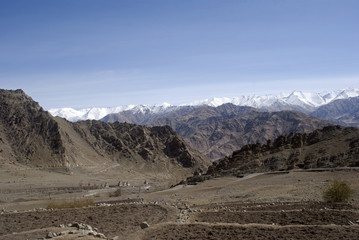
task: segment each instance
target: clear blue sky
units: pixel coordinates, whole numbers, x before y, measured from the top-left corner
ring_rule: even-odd
[[[9,89],[21,88],[46,109],[57,107],[73,107],[112,106],[132,104],[155,104],[165,102],[180,104],[205,98],[286,92],[294,90],[312,91],[317,92],[359,86],[359,0],[353,0],[105,0],[0,0],[0,88]]]

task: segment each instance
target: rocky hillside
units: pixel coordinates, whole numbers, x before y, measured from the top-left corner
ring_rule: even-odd
[[[21,90],[10,91],[4,90],[0,90],[0,140],[1,144],[0,155],[3,158],[18,162],[25,165],[29,164],[34,166],[51,165],[66,165],[65,150],[61,137],[58,124],[50,114],[42,109],[37,102],[34,101]]]
[[[246,173],[274,171],[297,169],[322,168],[347,167],[359,167],[359,129],[355,128],[343,128],[339,126],[329,126],[320,130],[316,130],[310,133],[282,135],[277,138],[273,141],[269,141],[265,144],[253,144],[247,145],[238,150],[233,152],[232,156],[225,158],[209,167],[207,174],[212,175],[219,175],[232,174],[236,175]]]
[[[346,126],[350,126],[359,127],[359,97],[353,97],[355,98],[342,99],[334,101],[326,105],[320,107],[314,111],[311,115],[321,119],[325,119],[338,124]]]
[[[84,139],[101,155],[106,156],[110,156],[112,160],[119,162],[129,159],[136,164],[161,165],[167,165],[171,164],[178,165],[185,168],[201,168],[205,167],[205,161],[202,156],[195,151],[191,150],[179,136],[168,126],[160,127],[147,127],[125,123],[106,123],[94,120],[76,122],[73,126],[83,139]]]
[[[230,154],[235,150],[249,143],[264,143],[269,139],[273,139],[282,134],[310,132],[317,129],[331,124],[329,122],[318,119],[299,112],[292,111],[270,112],[266,112],[250,107],[237,106],[229,103],[216,107],[212,107],[204,105],[197,107],[187,107],[159,115],[157,114],[133,113],[129,111],[117,114],[108,115],[103,121],[125,121],[154,126],[157,125],[161,126],[168,125],[174,129],[192,148],[196,149],[213,160],[216,160]]]
[[[61,118],[53,117],[21,90],[10,91],[6,90],[0,90],[0,165],[7,164],[14,164],[31,167],[79,167],[102,166],[108,164],[120,164],[123,171],[132,171],[153,174],[161,173],[173,176],[178,175],[179,177],[187,175],[199,168],[206,168],[209,164],[209,160],[187,146],[183,139],[179,136],[169,127],[147,127],[123,123],[106,123],[99,121],[86,121],[73,123]]]

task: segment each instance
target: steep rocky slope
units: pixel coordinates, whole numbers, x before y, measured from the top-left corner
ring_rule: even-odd
[[[180,137],[168,126],[160,127],[146,127],[138,125],[123,123],[106,123],[94,120],[74,123],[75,130],[101,155],[108,156],[114,161],[121,162],[125,159],[131,159],[132,163],[137,164],[154,165],[163,165],[163,167],[171,164],[178,165],[185,168],[205,167],[205,161],[201,155],[190,149]]]
[[[352,98],[336,100],[326,105],[320,107],[310,114],[311,115],[318,118],[328,120],[335,123],[346,126],[350,126],[359,127],[359,97]]]
[[[273,141],[269,141],[265,144],[253,144],[247,145],[238,150],[233,152],[232,156],[224,158],[223,160],[210,166],[207,173],[210,175],[235,174],[240,174],[252,172],[260,172],[284,170],[297,169],[322,168],[347,167],[359,167],[359,129],[355,128],[343,128],[339,126],[331,126],[316,130],[310,133],[282,135]]]
[[[153,126],[157,125],[161,126],[166,125],[170,126],[189,143],[191,147],[198,150],[213,160],[216,160],[230,154],[235,150],[249,143],[263,143],[269,139],[273,139],[279,135],[300,132],[309,132],[325,126],[330,125],[330,123],[307,115],[302,113],[293,111],[271,112],[265,112],[249,107],[243,107],[230,104],[225,104],[218,107],[202,106],[198,107],[184,108],[160,115],[156,114],[149,115],[142,113],[134,114],[130,112],[109,115],[103,121],[126,121],[149,125]]]
[[[39,165],[52,165],[61,166],[66,165],[65,151],[59,130],[59,125],[50,114],[42,109],[37,102],[34,101],[21,90],[10,91],[4,90],[0,90],[0,136],[1,148],[0,153],[2,157],[27,165],[28,164],[35,166]]]
[[[209,160],[187,146],[183,139],[176,134],[170,127],[147,127],[122,123],[106,123],[99,121],[87,121],[72,123],[64,119],[52,116],[41,108],[38,103],[34,101],[21,90],[0,90],[0,164],[12,164],[29,167],[81,167],[102,166],[112,164],[121,165],[121,171],[132,171],[155,175],[160,172],[170,177],[182,177],[189,174],[199,168],[206,168],[209,164]]]

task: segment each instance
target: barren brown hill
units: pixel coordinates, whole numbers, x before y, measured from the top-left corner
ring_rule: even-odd
[[[300,112],[292,111],[270,112],[264,112],[254,108],[248,107],[238,106],[231,104],[225,104],[218,107],[203,106],[195,107],[184,107],[177,110],[162,114],[153,114],[124,112],[110,115],[103,119],[105,121],[127,121],[154,126],[155,125],[161,126],[166,125],[170,126],[189,143],[191,147],[201,152],[213,160],[216,160],[230,154],[235,150],[247,144],[254,143],[264,143],[268,140],[284,134],[310,132],[317,129],[331,124],[329,122],[312,117]]]
[[[190,174],[198,168],[206,168],[209,164],[209,160],[187,146],[183,139],[179,136],[169,127],[147,127],[122,123],[106,123],[99,121],[88,121],[72,123],[60,118],[54,118],[21,90],[0,90],[0,164],[3,166],[12,164],[20,166],[45,168],[52,167],[83,167],[88,169],[92,166],[102,166],[106,165],[121,166],[119,172],[132,171],[143,174],[149,174],[154,176],[183,177]]]
[[[169,167],[171,164],[180,166],[184,168],[202,168],[206,167],[206,160],[198,153],[189,148],[186,144],[169,126],[157,127],[147,127],[125,123],[106,123],[99,121],[81,121],[74,124],[74,128],[100,155],[109,157],[114,161],[121,162],[125,159],[129,159],[139,167],[144,164],[147,167],[159,164],[164,168]]]
[[[225,158],[218,163],[214,163],[209,168],[207,174],[212,175],[234,174],[235,175],[247,173],[274,171],[297,169],[324,168],[349,167],[359,167],[359,129],[355,128],[343,128],[339,126],[331,126],[316,130],[310,133],[282,135],[273,141],[269,141],[265,144],[253,144],[247,145],[238,150],[233,152],[232,156]]]
[[[21,90],[10,91],[4,90],[0,90],[0,129],[1,155],[2,161],[15,161],[24,165],[41,166],[47,165],[58,166],[63,166],[67,164],[65,153],[65,148],[61,139],[59,125],[51,115],[40,107],[38,103],[34,101]]]

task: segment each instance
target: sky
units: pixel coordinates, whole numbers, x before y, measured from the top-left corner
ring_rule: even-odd
[[[65,107],[79,108],[92,107],[107,107],[134,104],[160,104],[164,102],[177,105],[213,97],[232,97],[244,95],[261,95],[295,91],[321,92],[359,86],[359,0],[126,0],[0,0],[0,89],[22,89],[45,109]]]

